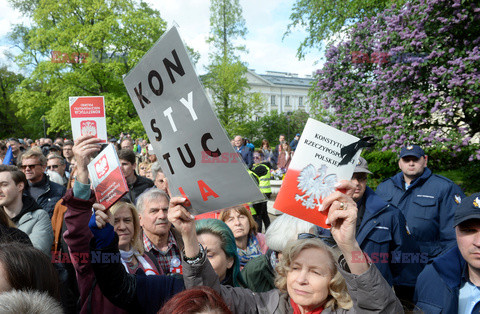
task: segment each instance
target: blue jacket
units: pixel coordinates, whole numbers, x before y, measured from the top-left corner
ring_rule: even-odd
[[[415,286],[417,276],[422,270],[428,258],[420,253],[418,245],[412,236],[407,233],[406,221],[400,210],[384,201],[378,196],[375,193],[371,188],[367,187],[363,197],[365,200],[365,211],[359,228],[356,235],[356,239],[359,244],[362,251],[368,255],[390,285],[394,284],[396,285]],[[318,227],[320,234],[330,234],[328,230]]]
[[[251,149],[247,146],[241,146],[240,148],[236,147],[234,147],[235,151],[241,155],[243,160],[247,166],[247,168],[251,168],[251,167],[253,163],[253,154]]]
[[[420,247],[421,252],[427,252],[430,259],[437,256],[451,247],[456,244],[455,232],[453,226],[453,217],[457,204],[456,199],[465,197],[460,187],[445,177],[433,174],[430,169],[425,168],[424,172],[420,177],[413,181],[409,188],[405,191],[404,184],[403,173],[401,172],[381,183],[376,190],[377,194],[384,199],[400,209],[406,218],[409,227]]]
[[[54,182],[50,181],[48,175],[44,174],[47,178],[46,183],[46,191],[37,198],[36,201],[40,207],[46,211],[47,211],[51,220],[53,213],[56,203],[63,197],[66,192],[66,188],[63,186]]]
[[[416,285],[414,298],[416,305],[426,313],[458,313],[458,306],[459,290],[462,280],[462,273],[466,265],[466,263],[456,245],[444,254],[434,259],[432,263],[426,266],[419,276]]]

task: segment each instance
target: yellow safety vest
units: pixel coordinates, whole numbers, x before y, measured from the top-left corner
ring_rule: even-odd
[[[270,183],[271,177],[270,169],[265,165],[263,164],[261,165],[267,168],[267,174],[261,177],[259,177],[254,173],[257,177],[259,180],[259,188],[262,193],[267,194],[265,193],[270,193],[272,192]],[[259,164],[258,164],[253,167],[254,170],[258,165],[259,167]]]

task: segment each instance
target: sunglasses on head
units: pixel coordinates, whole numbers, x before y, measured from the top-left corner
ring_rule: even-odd
[[[337,246],[336,242],[332,236],[318,235],[317,235],[310,233],[302,233],[298,234],[298,239],[308,239],[317,238],[323,241],[324,243],[325,244],[330,247],[333,248]]]

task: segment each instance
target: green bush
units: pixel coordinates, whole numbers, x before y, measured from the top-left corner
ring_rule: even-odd
[[[363,153],[363,157],[367,160],[369,170],[373,173],[368,176],[368,180],[367,182],[368,186],[375,190],[378,185],[384,180],[394,175],[399,172],[398,163],[398,154],[394,152],[390,151],[367,151]]]

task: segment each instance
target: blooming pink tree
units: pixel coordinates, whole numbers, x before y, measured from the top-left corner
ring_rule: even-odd
[[[315,74],[318,81],[311,94],[319,107],[333,110],[335,117],[333,125],[357,136],[373,135],[381,141],[383,150],[395,149],[409,142],[430,146],[439,144],[456,151],[469,144],[472,137],[480,134],[480,2],[472,0],[417,0],[398,8],[389,9],[372,18],[359,22],[351,29],[348,40],[327,49],[325,66]],[[480,151],[477,151],[475,158],[480,159]]]

